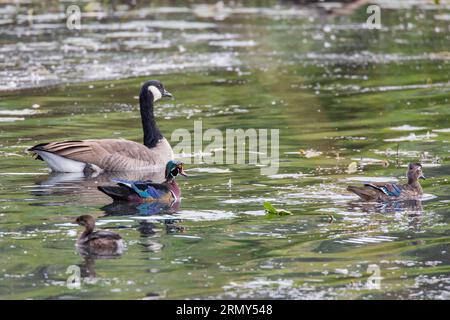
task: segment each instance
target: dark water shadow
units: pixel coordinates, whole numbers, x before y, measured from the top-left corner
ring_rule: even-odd
[[[392,216],[392,215],[396,216],[399,214],[400,217],[405,217],[406,224],[404,225],[413,230],[419,231],[423,226],[425,217],[423,208],[421,200],[407,200],[403,201],[379,202],[370,202],[356,201],[348,203],[348,208],[353,211],[362,211],[368,214],[382,214]],[[399,225],[402,223],[398,221]]]
[[[352,211],[362,211],[366,213],[370,213],[389,214],[403,212],[407,213],[409,215],[421,215],[423,212],[422,200],[406,200],[404,201],[376,202],[352,201],[348,203],[348,208]]]
[[[75,193],[82,196],[84,194],[91,196],[93,194],[104,195],[96,189],[98,185],[115,185],[112,179],[135,180],[149,180],[160,183],[164,181],[164,172],[148,172],[134,171],[132,172],[105,172],[98,174],[70,173],[52,173],[47,176],[38,176],[35,181],[36,187],[38,187],[29,192],[34,196],[65,195],[71,195]]]

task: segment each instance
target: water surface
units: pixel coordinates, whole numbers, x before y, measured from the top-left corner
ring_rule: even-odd
[[[450,111],[448,5],[406,3],[398,8],[382,1],[382,30],[367,29],[365,7],[333,13],[319,6],[297,7],[292,4],[228,7],[196,5],[172,7],[162,1],[159,7],[82,8],[87,13],[81,31],[67,31],[60,6],[49,3],[48,7],[0,5],[0,239],[0,297],[10,299],[76,299],[261,298],[290,299],[448,299],[450,290],[449,166]],[[75,174],[52,175],[42,162],[33,160],[24,150],[37,143],[61,139],[111,138],[142,140],[137,97],[140,85],[149,78],[159,78],[177,99],[158,102],[156,113],[161,131],[169,138],[176,128],[193,129],[194,121],[203,120],[203,128],[257,128],[280,129],[280,172],[265,177],[255,165],[188,164],[189,179],[178,178],[184,196],[178,207],[169,210],[145,206],[114,205],[95,188],[118,175],[86,177]],[[406,164],[421,161],[428,179],[422,184],[427,195],[420,201],[389,204],[362,203],[344,189],[347,185],[370,180],[390,180],[404,182]],[[127,246],[123,255],[115,259],[82,258],[73,247],[79,229],[72,221],[81,213],[96,216],[99,227],[120,232]],[[68,289],[66,271],[70,265],[80,265],[84,279],[81,289]],[[264,213],[263,201],[293,212],[291,216],[269,217]],[[378,266],[382,277],[379,290],[367,286],[370,265]],[[347,171],[352,161],[358,164],[356,172]],[[34,11],[31,24],[26,16],[31,7]]]

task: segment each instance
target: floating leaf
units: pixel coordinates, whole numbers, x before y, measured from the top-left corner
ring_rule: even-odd
[[[356,172],[357,170],[357,163],[355,162],[351,162],[353,163],[350,163],[347,169],[347,173],[351,174]]]
[[[291,215],[293,214],[289,211],[282,209],[277,209],[274,207],[268,202],[264,202],[264,204],[263,205],[266,210],[267,215],[268,214],[279,215],[281,216],[286,215]]]

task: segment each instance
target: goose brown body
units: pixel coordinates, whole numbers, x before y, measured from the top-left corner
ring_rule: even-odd
[[[172,97],[170,93],[166,91],[159,81],[154,80],[146,82],[142,87],[140,94],[140,109],[144,138],[144,144],[122,139],[83,140],[54,142],[38,144],[28,150],[37,155],[37,159],[45,161],[54,172],[75,172],[106,171],[114,172],[143,170],[148,171],[159,171],[165,164],[175,156],[169,143],[163,136],[156,125],[153,107],[153,103],[163,97]]]

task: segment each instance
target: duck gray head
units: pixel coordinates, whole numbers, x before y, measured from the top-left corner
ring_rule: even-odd
[[[408,167],[407,176],[409,185],[410,184],[415,182],[419,179],[425,179],[425,177],[423,174],[422,169],[422,165],[419,163],[410,163]]]

